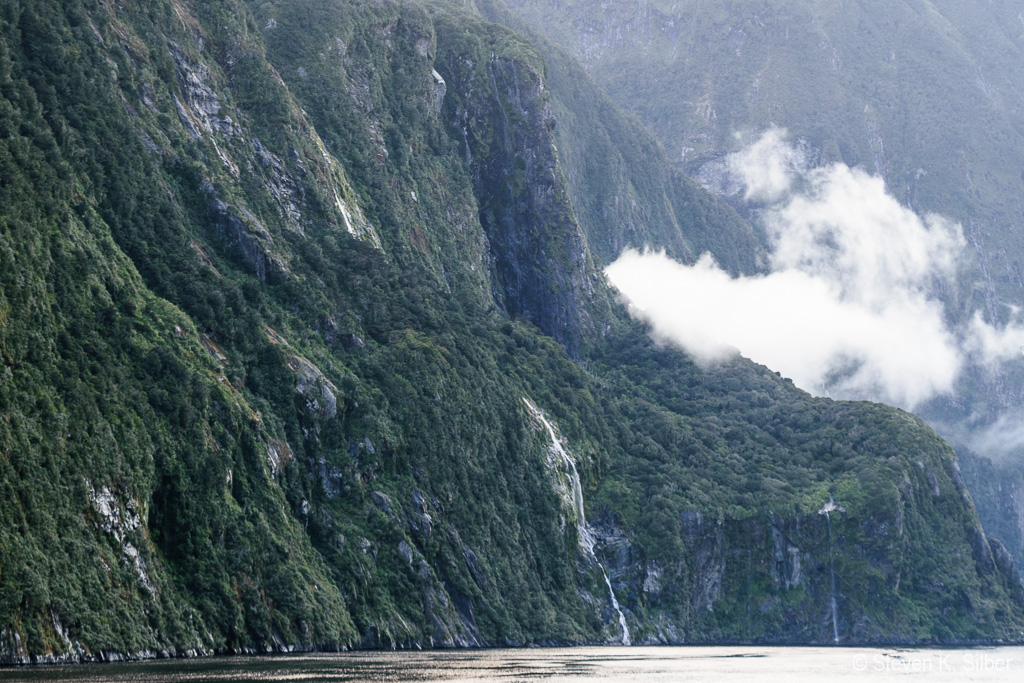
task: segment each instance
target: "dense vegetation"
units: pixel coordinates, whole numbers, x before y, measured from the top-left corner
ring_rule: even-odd
[[[637,641],[751,640],[829,642],[835,621],[845,640],[939,641],[1020,638],[1019,589],[997,565],[946,446],[916,418],[881,406],[814,400],[766,369],[739,359],[708,369],[651,342],[645,329],[629,321],[600,276],[602,258],[655,235],[682,257],[710,247],[737,271],[754,264],[748,230],[732,211],[663,167],[656,145],[579,77],[578,67],[470,11],[441,2],[161,2],[116,6],[98,0],[5,2],[0,19],[0,657],[6,660],[124,653],[357,646],[506,644],[619,640],[602,573],[607,568]],[[566,493],[571,481],[525,397],[550,419],[578,467],[597,552],[581,549],[582,520]],[[845,511],[826,518],[817,512],[832,497]],[[841,596],[830,611],[832,570]],[[635,225],[629,235],[615,232],[625,216]]]

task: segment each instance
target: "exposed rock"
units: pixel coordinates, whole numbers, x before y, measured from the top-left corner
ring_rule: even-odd
[[[316,462],[319,480],[324,491],[324,495],[329,499],[333,499],[341,495],[343,488],[343,472],[337,467],[329,463],[325,457],[319,457]]]
[[[315,322],[314,326],[316,330],[327,344],[334,345],[340,341],[341,332],[337,322],[333,316],[328,314]]]
[[[156,591],[149,578],[145,559],[136,547],[129,539],[142,525],[135,501],[130,499],[122,506],[108,487],[104,486],[98,491],[94,490],[90,482],[86,482],[90,501],[100,519],[100,527],[114,538],[121,547],[122,560],[126,568],[136,576],[140,586],[153,596]]]
[[[954,459],[947,459],[947,464],[950,477],[952,480],[963,501],[967,505],[972,505],[970,495],[968,492],[968,488],[961,473],[960,463]]]
[[[447,89],[446,83],[443,77],[434,69],[431,74],[432,79],[431,100],[431,108],[435,115],[440,114]]]
[[[31,664],[32,660],[24,645],[20,633],[15,629],[0,628],[0,664],[9,665],[18,665]]]
[[[283,468],[294,458],[292,450],[286,441],[270,438],[268,441],[268,463],[270,466],[272,476],[277,476]]]
[[[269,150],[257,137],[253,135],[252,142],[252,147],[266,174],[267,186],[277,205],[283,218],[296,230],[301,234],[303,230],[302,225],[302,213],[299,207],[305,198],[301,185],[287,169],[281,158]]]
[[[695,612],[713,610],[715,603],[722,593],[722,583],[726,568],[726,559],[723,546],[724,534],[723,520],[706,521],[704,516],[697,512],[685,512],[682,516],[683,528],[686,538],[694,549],[695,566],[690,595],[690,604]]]
[[[163,150],[152,138],[149,134],[143,131],[139,136],[144,147],[151,153],[160,155],[163,154]]]
[[[460,548],[462,552],[463,558],[473,580],[481,590],[488,590],[488,584],[485,577],[476,554],[462,539],[457,529],[450,522],[446,529],[449,540],[455,548]]]
[[[380,491],[373,491],[371,495],[371,499],[375,505],[387,514],[388,517],[395,518],[395,514],[393,509],[393,505],[390,497],[386,494]]]
[[[984,573],[992,572],[995,568],[996,564],[990,544],[980,526],[974,526],[967,529],[967,535],[971,548],[974,561],[977,567]]]
[[[941,491],[939,487],[938,481],[934,472],[929,468],[924,469],[931,489],[932,495],[937,497],[941,495]]]
[[[220,114],[222,109],[220,99],[209,83],[211,76],[209,68],[202,62],[193,64],[179,46],[171,43],[170,52],[175,64],[178,81],[184,97],[184,103],[175,94],[174,101],[180,119],[194,138],[199,138],[204,133],[218,133],[226,137],[237,134],[236,127],[230,116]]]
[[[357,350],[365,348],[365,342],[360,337],[355,334],[347,334],[342,337],[342,345],[348,350]]]
[[[398,543],[398,552],[406,563],[411,566],[413,561],[413,550],[406,541],[403,540]]]
[[[663,571],[656,562],[651,561],[645,569],[642,587],[643,593],[657,599],[661,592],[661,586]]]
[[[446,65],[448,95],[459,97],[452,126],[463,131],[467,157],[471,164],[475,191],[480,205],[480,219],[490,245],[495,298],[510,315],[525,317],[565,346],[572,357],[577,355],[584,331],[591,322],[586,308],[591,288],[586,276],[587,251],[583,235],[570,206],[553,139],[554,119],[541,76],[518,60],[492,56],[486,66],[487,84],[480,82],[475,64],[461,60]],[[479,137],[470,122],[494,132],[485,140]]]
[[[210,357],[221,365],[225,365],[229,359],[227,357],[222,351],[207,334],[202,334],[200,337],[200,342]]]
[[[425,542],[429,540],[431,536],[433,527],[433,519],[428,510],[428,505],[423,495],[419,489],[414,489],[412,497],[413,508],[408,521],[410,528]]]
[[[1024,477],[1021,466],[1008,461],[995,462],[964,449],[958,449],[959,462],[956,469],[950,468],[950,475],[956,485],[958,480],[963,488],[961,495],[965,496],[969,486],[970,498],[977,507],[978,515],[987,534],[997,537],[1018,566],[1024,566]],[[964,475],[960,478],[961,465]]]
[[[270,251],[273,241],[269,232],[256,217],[243,207],[230,207],[217,198],[208,204],[208,212],[214,232],[229,250],[236,251],[245,265],[249,267],[262,281],[288,277],[289,272],[282,259]]]
[[[328,420],[333,419],[337,414],[337,388],[323,374],[318,367],[306,359],[292,354],[288,359],[289,366],[297,376],[296,391],[304,397],[306,410]]]
[[[783,587],[788,590],[801,584],[801,550],[790,542],[781,529],[773,524],[771,528],[773,547],[773,554],[772,575],[776,588]]]
[[[158,111],[155,99],[155,93],[152,86],[149,82],[145,82],[140,85],[139,91],[140,99],[146,107],[153,111]]]

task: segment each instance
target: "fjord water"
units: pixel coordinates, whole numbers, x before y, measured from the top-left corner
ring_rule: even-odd
[[[726,646],[718,647],[605,647],[512,649],[411,652],[364,652],[253,657],[224,657],[189,660],[160,660],[130,663],[28,668],[0,670],[0,681],[110,681],[126,683],[221,681],[442,681],[471,682],[542,680],[590,680],[611,682],[728,680],[732,682],[782,680],[788,683],[883,680],[1020,681],[1024,675],[1024,647],[953,649],[768,647],[763,646]]]

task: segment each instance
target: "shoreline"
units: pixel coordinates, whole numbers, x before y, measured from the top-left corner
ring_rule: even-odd
[[[591,648],[614,650],[635,650],[640,649],[760,647],[776,649],[798,648],[828,650],[878,649],[911,650],[976,650],[1024,646],[1024,638],[1018,641],[974,640],[938,642],[879,641],[839,643],[811,643],[767,641],[715,641],[623,644],[612,642],[573,643],[569,642],[546,642],[511,645],[497,645],[434,647],[417,644],[386,647],[350,647],[330,648],[295,646],[283,646],[279,649],[233,648],[179,651],[175,649],[129,653],[107,651],[94,654],[55,655],[27,655],[18,661],[0,657],[0,671],[10,671],[24,668],[97,665],[108,664],[129,664],[165,660],[229,659],[246,657],[271,659],[276,657],[324,654],[396,653],[401,652],[438,653],[530,650],[567,650]]]

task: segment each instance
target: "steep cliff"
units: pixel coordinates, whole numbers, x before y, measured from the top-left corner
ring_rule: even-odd
[[[141,5],[40,1],[3,4],[0,65],[0,658],[7,663],[222,651],[580,642],[822,642],[1000,640],[1021,638],[1020,588],[989,549],[969,498],[952,477],[953,453],[917,419],[884,407],[812,399],[779,376],[739,358],[708,369],[651,342],[647,330],[629,320],[599,273],[605,253],[639,235],[672,234],[680,254],[699,239],[673,209],[631,212],[636,235],[615,241],[616,211],[601,214],[595,178],[610,184],[608,197],[642,197],[640,178],[671,178],[656,156],[620,165],[623,177],[581,172],[582,155],[561,150],[562,142],[585,137],[577,104],[603,98],[556,97],[544,57],[527,39],[455,4],[404,2],[154,2]],[[703,235],[743,235],[743,222],[704,195]],[[594,147],[621,161],[630,157],[610,135]],[[572,132],[559,139],[558,108],[573,114]]]
[[[764,252],[754,232],[725,201],[717,199],[671,165],[661,145],[638,121],[613,104],[570,54],[511,12],[501,0],[481,0],[475,4],[488,19],[528,36],[545,58],[551,105],[558,122],[554,132],[575,212],[596,256],[605,263],[613,262],[625,249],[662,249],[675,258],[688,261],[710,251],[722,266],[734,274],[756,272],[763,268]]]
[[[978,510],[979,517],[984,520],[986,529],[1002,545],[1017,567],[1024,565],[1024,467],[1012,460],[996,461],[978,455],[963,447],[957,449],[963,480],[970,490]]]

